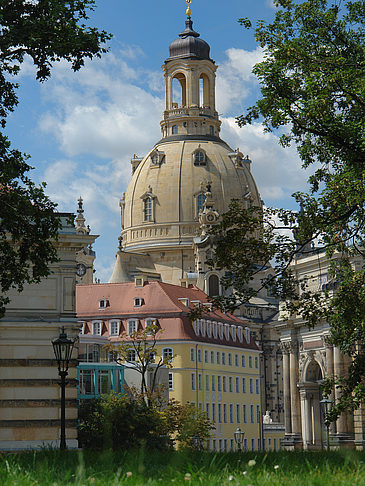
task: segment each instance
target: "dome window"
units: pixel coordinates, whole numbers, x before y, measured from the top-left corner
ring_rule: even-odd
[[[159,167],[163,161],[163,160],[165,156],[164,152],[158,151],[159,150],[155,150],[150,154],[151,164],[154,167]]]
[[[178,127],[177,125],[173,125],[172,128],[172,135],[177,134],[178,134]]]
[[[203,211],[204,207],[204,204],[206,197],[204,193],[199,193],[196,197],[196,213],[198,217],[199,215],[199,213]]]
[[[210,136],[211,134],[213,137],[214,133],[214,128],[211,124],[209,127]]]
[[[142,195],[141,198],[143,201],[143,221],[146,222],[153,222],[154,220],[155,214],[154,216],[155,202],[156,196],[152,193],[152,189],[149,185],[147,192]]]
[[[201,149],[197,149],[193,154],[193,161],[195,166],[205,166],[206,164],[206,153]]]

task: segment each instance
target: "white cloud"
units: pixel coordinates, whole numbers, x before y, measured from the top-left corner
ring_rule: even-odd
[[[258,46],[254,51],[248,51],[241,49],[231,48],[226,51],[227,60],[220,65],[217,71],[216,94],[216,99],[217,109],[225,114],[230,113],[232,109],[239,113],[244,99],[251,93],[252,89],[257,83],[257,79],[252,73],[252,69],[255,64],[263,60],[263,50]]]

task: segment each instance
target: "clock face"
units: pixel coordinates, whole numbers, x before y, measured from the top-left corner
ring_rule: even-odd
[[[208,214],[207,216],[207,220],[210,222],[214,221],[215,218],[213,214]]]
[[[84,276],[86,272],[86,266],[84,264],[80,263],[78,264],[77,265],[77,275],[80,277]]]

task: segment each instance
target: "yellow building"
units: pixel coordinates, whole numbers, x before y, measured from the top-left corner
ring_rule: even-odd
[[[259,365],[260,352],[245,321],[212,308],[207,295],[195,286],[183,287],[156,281],[144,283],[132,282],[111,284],[81,285],[77,286],[77,313],[83,329],[80,339],[80,347],[83,361],[93,362],[102,360],[102,354],[94,353],[95,349],[101,350],[102,343],[126,341],[133,331],[146,329],[152,321],[162,330],[157,334],[156,363],[161,356],[170,359],[171,367],[168,371],[169,396],[182,403],[191,402],[206,413],[215,426],[208,447],[214,450],[230,450],[235,448],[233,432],[239,427],[245,432],[244,447],[250,450],[258,450],[261,444],[260,373]],[[203,307],[202,317],[192,323],[188,314],[198,305]]]

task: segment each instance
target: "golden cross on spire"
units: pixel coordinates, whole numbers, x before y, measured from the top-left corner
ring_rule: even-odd
[[[186,14],[189,19],[191,16],[191,10],[190,8],[191,0],[185,0],[185,1],[187,5]]]

